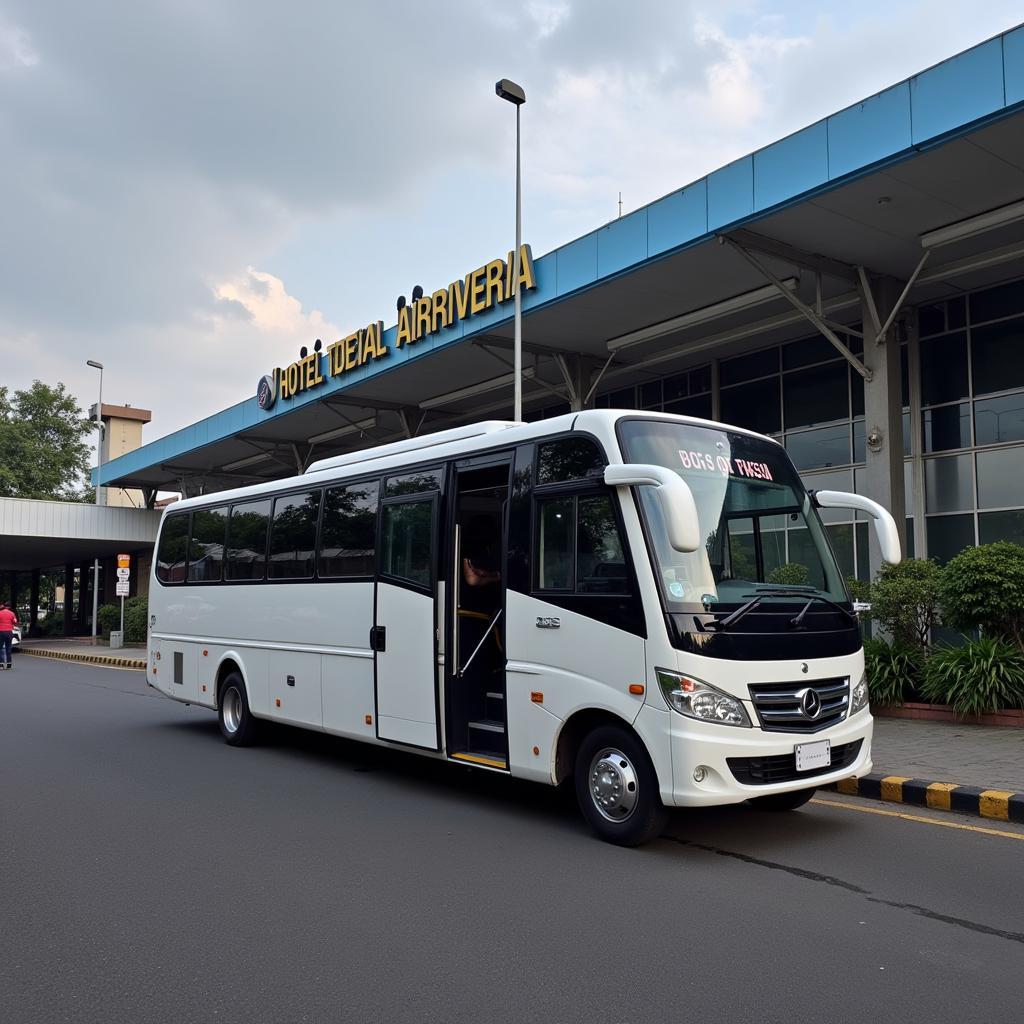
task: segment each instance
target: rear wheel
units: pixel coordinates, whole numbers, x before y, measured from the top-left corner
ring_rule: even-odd
[[[792,792],[768,795],[752,798],[748,801],[755,809],[769,811],[788,811],[796,809],[804,805],[814,796],[817,789],[813,787]]]
[[[585,738],[577,754],[575,770],[575,783],[578,802],[583,815],[599,837],[613,844],[624,846],[637,846],[659,835],[667,822],[667,813],[660,799],[657,778],[646,750],[635,734],[619,726],[603,726],[596,729]]]
[[[244,682],[239,673],[233,672],[224,679],[220,689],[218,704],[218,716],[221,733],[227,744],[235,746],[246,746],[256,741],[258,732],[258,722],[252,715],[248,704]]]

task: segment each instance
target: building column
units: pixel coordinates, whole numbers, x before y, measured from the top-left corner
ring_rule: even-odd
[[[64,588],[63,633],[65,637],[72,635],[73,631],[75,576],[75,568],[73,564],[66,564],[64,568]]]
[[[29,635],[34,636],[38,635],[38,611],[40,587],[40,569],[36,568],[32,570],[30,590],[30,605],[29,622],[27,627]]]
[[[865,382],[865,402],[866,458],[863,493],[889,510],[896,522],[902,551],[906,552],[906,513],[905,506],[900,344],[898,338],[898,325],[894,324],[883,338],[879,338],[868,296],[861,294],[861,310],[864,338],[864,364],[872,372],[872,379]],[[899,296],[897,281],[885,280],[871,283],[877,317],[884,323]],[[869,531],[869,565],[872,579],[883,565],[876,535],[872,527]]]
[[[91,607],[89,592],[89,583],[91,568],[90,563],[84,563],[79,566],[78,606],[77,610],[76,627],[78,633],[83,634],[88,630],[88,614]]]

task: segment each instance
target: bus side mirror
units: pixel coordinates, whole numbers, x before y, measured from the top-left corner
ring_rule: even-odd
[[[814,503],[821,507],[851,508],[867,513],[871,518],[874,526],[883,560],[893,565],[901,560],[901,550],[897,526],[892,516],[883,506],[868,498],[854,493],[822,490],[811,492]]]
[[[644,464],[607,465],[604,475],[604,482],[610,486],[650,486],[656,488],[666,528],[668,540],[673,549],[687,554],[701,549],[701,538],[696,504],[691,490],[685,481],[676,473],[664,467]]]

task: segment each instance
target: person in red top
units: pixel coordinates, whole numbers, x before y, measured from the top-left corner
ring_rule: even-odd
[[[18,619],[14,611],[9,608],[7,602],[0,602],[0,670],[9,670],[13,667],[12,658],[13,627],[18,624]]]

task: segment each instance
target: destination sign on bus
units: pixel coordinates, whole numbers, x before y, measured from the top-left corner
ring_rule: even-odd
[[[686,470],[714,473],[724,477],[737,477],[762,480],[770,482],[774,480],[771,469],[767,463],[729,456],[724,454],[692,449],[679,449],[679,457]]]

